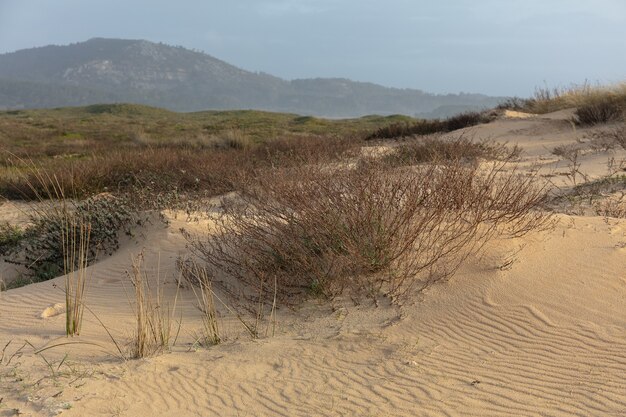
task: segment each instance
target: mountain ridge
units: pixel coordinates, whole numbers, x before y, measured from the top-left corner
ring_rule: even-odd
[[[368,114],[400,114],[415,115],[436,113],[438,109],[454,109],[454,112],[492,107],[503,98],[467,93],[442,95],[430,94],[421,90],[392,88],[366,82],[358,82],[343,78],[316,78],[285,80],[269,74],[244,70],[203,52],[142,40],[92,38],[87,41],[65,45],[50,45],[0,54],[0,108],[21,108],[56,107],[102,103],[129,102],[161,107],[176,111],[251,109],[286,112],[329,117],[356,117]]]

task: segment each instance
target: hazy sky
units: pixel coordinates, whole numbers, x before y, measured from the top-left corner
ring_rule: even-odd
[[[316,77],[343,77],[390,86],[417,88],[436,93],[460,92],[480,92],[495,95],[531,95],[536,86],[564,86],[585,81],[606,83],[626,80],[626,0],[301,0],[167,0],[0,0],[0,53],[36,46],[72,43],[94,37],[139,38],[198,49],[247,70],[262,71],[288,79]]]

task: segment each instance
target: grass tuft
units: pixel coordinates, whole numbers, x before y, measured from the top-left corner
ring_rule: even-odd
[[[144,256],[142,252],[138,255],[131,257],[132,263],[131,270],[126,273],[134,288],[134,310],[136,321],[136,330],[131,347],[131,357],[136,359],[168,351],[175,341],[173,315],[176,309],[178,291],[171,307],[169,303],[165,301],[161,280],[160,271],[156,272],[156,287],[153,291],[150,279],[143,266]]]
[[[182,277],[189,285],[192,289],[196,298],[198,304],[198,308],[202,314],[203,327],[201,336],[197,339],[201,346],[210,346],[222,343],[222,338],[218,321],[218,315],[215,300],[216,296],[213,290],[213,284],[207,273],[206,269],[201,267],[195,262],[191,260],[179,260],[178,265]]]

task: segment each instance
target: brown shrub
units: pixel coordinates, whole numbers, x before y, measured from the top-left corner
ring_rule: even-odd
[[[41,164],[48,177],[53,179],[72,197],[83,197],[107,191],[112,192],[127,191],[133,189],[149,189],[155,192],[177,189],[184,190],[203,188],[219,193],[229,190],[228,181],[229,164],[238,158],[226,151],[156,148],[121,148],[86,158],[78,159],[49,160]],[[33,180],[32,173],[23,168],[30,164],[20,160],[14,167],[16,174],[12,176],[7,175],[0,177],[0,190],[6,198],[33,199],[40,190],[49,185]]]
[[[192,251],[206,261],[212,276],[224,274],[255,288],[256,293],[272,288],[274,280],[282,297],[287,298],[313,292],[333,296],[346,289],[353,293],[401,295],[413,287],[422,288],[451,274],[463,259],[496,233],[520,235],[545,224],[548,216],[537,210],[544,197],[544,189],[534,184],[536,179],[505,170],[502,162],[481,168],[453,161],[442,164],[390,170],[384,163],[369,161],[354,168],[329,169],[325,166],[313,164],[261,172],[237,199],[224,201],[223,212],[215,217],[216,232],[208,236],[185,234]]]
[[[626,101],[622,98],[617,97],[613,95],[606,95],[604,96],[599,96],[589,100],[589,101],[576,109],[575,114],[575,123],[582,126],[590,126],[622,120],[624,115],[624,105]]]
[[[103,192],[114,192],[129,193],[133,196],[138,197],[145,194],[147,199],[155,200],[167,194],[174,194],[200,192],[204,195],[219,195],[233,190],[240,177],[251,173],[254,169],[269,166],[284,166],[298,163],[303,159],[325,161],[333,160],[358,147],[358,140],[311,136],[298,136],[275,139],[255,146],[249,145],[240,147],[234,146],[225,149],[201,148],[184,144],[153,146],[123,146],[96,153],[87,157],[64,159],[47,159],[36,164],[66,191],[68,197],[85,197]],[[42,189],[50,185],[33,178],[29,167],[33,162],[14,156],[11,161],[11,166],[0,178],[0,194],[6,198],[25,199],[37,199],[37,193],[44,195]]]

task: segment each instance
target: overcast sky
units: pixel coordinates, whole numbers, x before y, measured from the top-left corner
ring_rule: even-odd
[[[198,49],[247,70],[262,71],[288,79],[316,77],[342,77],[396,87],[416,88],[435,93],[478,92],[494,95],[530,96],[536,87],[568,85],[585,81],[607,83],[626,80],[626,0],[330,0],[123,0],[0,0],[0,53],[49,44],[65,44],[100,37],[143,39]]]

